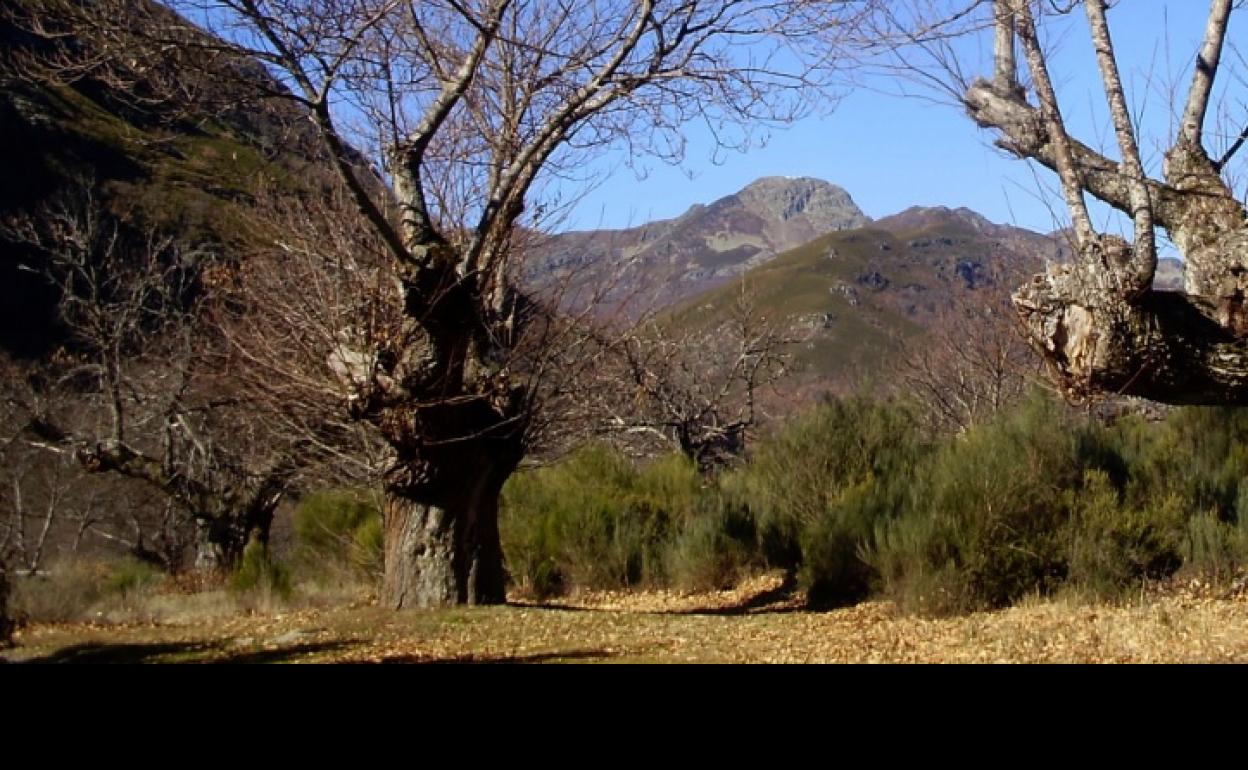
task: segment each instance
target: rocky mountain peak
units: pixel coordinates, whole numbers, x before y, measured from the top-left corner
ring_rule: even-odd
[[[807,177],[768,176],[755,180],[733,196],[746,210],[772,222],[786,222],[799,218],[805,220],[812,231],[818,234],[862,226],[870,222],[870,218],[863,213],[844,189],[823,180]]]

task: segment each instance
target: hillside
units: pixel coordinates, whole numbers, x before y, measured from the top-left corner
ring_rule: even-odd
[[[38,216],[43,206],[60,202],[79,204],[89,198],[116,219],[124,237],[144,238],[152,230],[175,238],[185,246],[223,256],[242,250],[240,215],[255,202],[252,195],[260,186],[307,190],[329,172],[310,124],[298,109],[278,101],[257,99],[260,90],[281,89],[255,64],[214,60],[214,67],[230,67],[229,78],[201,63],[171,56],[158,67],[135,72],[93,69],[80,73],[59,66],[59,51],[67,46],[89,51],[91,44],[70,33],[55,39],[32,33],[29,14],[39,14],[40,24],[57,30],[47,4],[32,0],[18,0],[0,13],[0,138],[6,173],[0,176],[0,213],[7,217]],[[55,319],[56,294],[46,277],[47,255],[0,232],[0,347],[21,356],[41,356],[59,339]],[[156,3],[140,2],[126,7],[136,26],[177,19]]]
[[[759,313],[772,320],[778,319],[804,341],[797,356],[799,379],[844,385],[878,370],[885,357],[904,339],[930,331],[955,295],[971,294],[987,302],[999,301],[1047,258],[1058,258],[1060,247],[1047,237],[1016,228],[995,224],[966,209],[914,208],[857,229],[829,233],[744,273],[738,281],[696,295],[672,314],[678,326],[715,326],[724,318],[742,284],[755,295]]]

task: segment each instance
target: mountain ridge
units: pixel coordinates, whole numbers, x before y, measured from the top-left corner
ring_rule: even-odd
[[[529,280],[537,285],[550,284],[582,272],[582,283],[606,282],[605,271],[618,268],[620,275],[611,276],[616,295],[653,293],[649,306],[668,304],[719,284],[827,232],[851,229],[871,222],[844,189],[826,181],[807,177],[761,177],[743,188],[705,204],[695,204],[677,217],[653,221],[631,228],[568,231],[547,237],[537,248],[536,258],[528,271]]]

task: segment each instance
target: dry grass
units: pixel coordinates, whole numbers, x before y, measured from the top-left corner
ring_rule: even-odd
[[[1034,601],[1006,611],[939,620],[902,616],[887,602],[870,602],[831,612],[805,612],[794,600],[776,596],[778,579],[755,581],[731,592],[691,595],[664,593],[586,594],[548,605],[518,602],[502,607],[392,613],[365,601],[344,606],[146,623],[39,625],[23,629],[6,657],[13,661],[74,662],[494,662],[598,661],[653,662],[1175,662],[1248,661],[1248,599],[1242,593],[1218,596],[1205,586],[1191,586],[1144,598],[1125,606],[1088,605],[1074,599]]]

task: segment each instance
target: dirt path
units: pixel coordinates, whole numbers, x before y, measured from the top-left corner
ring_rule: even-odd
[[[17,647],[0,654],[10,661],[53,662],[688,662],[1149,662],[1248,661],[1248,597],[1212,598],[1190,592],[1148,599],[1130,607],[1104,607],[1057,601],[1036,602],[1008,610],[953,619],[929,620],[899,615],[889,603],[873,602],[830,612],[805,612],[791,599],[772,600],[776,585],[761,580],[733,592],[685,596],[658,593],[589,595],[552,604],[515,603],[504,607],[397,613],[366,605],[265,616],[252,615],[165,625],[33,626],[20,632]]]

